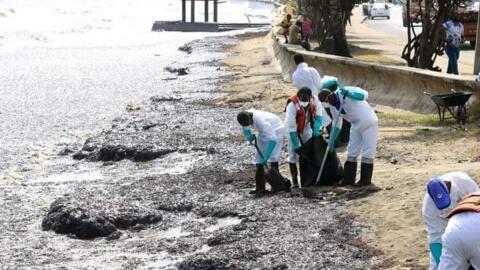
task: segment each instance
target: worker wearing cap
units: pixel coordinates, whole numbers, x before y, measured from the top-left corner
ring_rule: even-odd
[[[242,111],[237,115],[237,120],[242,127],[242,131],[246,138],[251,143],[256,141],[259,151],[256,151],[255,159],[256,167],[255,182],[256,180],[256,189],[250,193],[261,195],[265,192],[265,179],[264,166],[269,162],[278,172],[279,166],[279,162],[281,158],[282,148],[286,134],[286,130],[281,119],[277,116],[271,113],[253,109]],[[255,136],[252,129],[258,133]]]
[[[327,89],[323,89],[319,95],[320,102],[329,102],[333,121],[329,137],[328,151],[334,152],[335,141],[341,130],[343,118],[351,123],[349,142],[347,148],[347,160],[344,165],[344,178],[340,184],[343,185],[350,185],[354,184],[358,186],[370,185],[373,173],[373,166],[376,150],[378,130],[378,119],[374,111],[366,101],[368,97],[368,92],[358,87],[344,86],[333,92]],[[355,182],[357,167],[357,158],[361,155],[361,164],[360,179],[358,183]]]
[[[449,221],[442,238],[443,248],[438,269],[443,270],[480,269],[480,192],[475,192],[464,197],[457,205],[454,209],[447,214]]]
[[[474,192],[479,191],[479,187],[466,173],[460,172],[451,172],[432,179],[427,182],[427,190],[423,202],[422,213],[427,226],[430,255],[430,270],[437,269],[442,251],[442,236],[447,226],[448,220],[445,216],[464,196]]]

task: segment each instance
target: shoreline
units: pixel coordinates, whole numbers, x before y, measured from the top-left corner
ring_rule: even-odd
[[[70,268],[95,267],[113,269],[148,267],[167,269],[279,269],[320,269],[334,266],[340,269],[371,269],[370,255],[365,247],[354,243],[362,227],[352,223],[345,212],[345,200],[328,193],[307,196],[299,192],[256,198],[246,194],[254,186],[252,166],[247,162],[252,156],[252,148],[245,143],[234,120],[237,110],[226,106],[213,106],[208,97],[218,96],[211,86],[226,83],[230,73],[217,61],[226,57],[222,45],[238,43],[232,38],[217,37],[192,43],[192,54],[185,63],[175,62],[179,66],[189,67],[189,74],[164,82],[182,86],[182,92],[173,92],[168,95],[158,93],[138,106],[129,106],[127,114],[113,120],[110,127],[86,140],[83,146],[79,144],[71,145],[72,149],[82,151],[52,158],[49,162],[61,168],[67,172],[77,175],[79,179],[65,179],[65,173],[51,178],[1,186],[3,215],[1,241],[4,245],[0,257],[6,268],[32,267],[37,268],[65,267]],[[116,232],[107,237],[81,240],[85,235],[75,230],[66,235],[40,229],[42,221],[50,210],[51,221],[62,227],[62,220],[55,220],[56,213],[71,221],[72,210],[94,220],[105,220],[116,227]],[[179,164],[197,157],[195,164],[183,172],[164,173],[163,169]],[[145,162],[134,161],[142,157],[153,157],[152,161]],[[72,160],[73,156],[84,155],[81,161]],[[102,178],[88,178],[97,171]],[[201,62],[194,60],[201,54]]]

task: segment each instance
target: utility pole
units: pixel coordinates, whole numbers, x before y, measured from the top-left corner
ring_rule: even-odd
[[[205,0],[205,22],[208,22],[209,20],[209,0]]]
[[[195,0],[191,0],[191,22],[194,23],[195,21]]]
[[[477,23],[476,42],[476,46],[474,62],[474,74],[477,75],[480,73],[480,9],[479,7]]]
[[[213,19],[215,23],[218,21],[218,0],[213,0],[213,2],[214,8],[213,6],[214,19]]]
[[[185,24],[186,20],[186,0],[182,0],[182,22],[184,22]]]

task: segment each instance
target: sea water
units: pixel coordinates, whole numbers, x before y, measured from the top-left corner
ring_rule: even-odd
[[[166,92],[173,90],[162,88],[165,66],[184,58],[185,54],[176,49],[188,41],[224,33],[151,32],[151,27],[155,20],[179,20],[181,16],[181,0],[0,0],[0,172],[16,175],[15,171],[30,170],[22,167],[34,155],[47,151],[51,145],[64,141],[83,140],[87,135],[109,126],[113,118],[124,112],[126,104],[136,104],[148,98],[159,89]],[[266,1],[229,0],[219,2],[219,22],[270,22],[275,13],[273,4]],[[204,2],[196,1],[196,20],[204,19]]]

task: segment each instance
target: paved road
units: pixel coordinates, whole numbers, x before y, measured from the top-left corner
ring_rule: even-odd
[[[364,17],[360,6],[354,9],[352,21],[353,26],[348,27],[347,31],[356,43],[362,44],[358,39],[363,39],[363,47],[368,49],[381,50],[386,55],[399,61],[403,61],[400,56],[407,39],[407,28],[403,27],[402,20],[402,7],[399,5],[389,5],[391,9],[391,19],[377,18],[373,20],[366,20],[362,23]],[[460,56],[460,72],[465,75],[471,75],[473,71],[474,51],[467,42],[462,48]],[[446,55],[438,57],[436,64],[442,68],[445,72],[448,62]],[[419,32],[421,31],[420,24],[414,29]],[[473,76],[468,77],[473,78]]]

